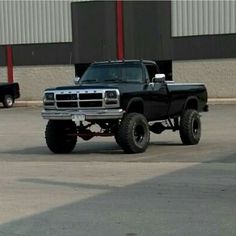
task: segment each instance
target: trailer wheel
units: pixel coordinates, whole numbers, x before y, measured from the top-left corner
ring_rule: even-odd
[[[146,119],[142,114],[136,113],[130,113],[126,115],[125,115],[118,129],[117,133],[115,137],[117,142],[126,153],[141,153],[145,151],[149,143],[150,137],[149,125]]]
[[[189,109],[185,111],[184,112],[180,121],[180,136],[183,144],[188,145],[194,145],[199,143],[201,136],[201,122],[199,114],[196,110]]]
[[[3,106],[6,108],[11,108],[12,107],[14,103],[14,99],[12,95],[5,95],[3,101]]]
[[[45,136],[47,145],[50,150],[55,153],[69,153],[73,150],[75,146],[77,141],[76,130],[76,126],[74,122],[72,121],[63,121],[49,120],[47,125],[46,127]]]

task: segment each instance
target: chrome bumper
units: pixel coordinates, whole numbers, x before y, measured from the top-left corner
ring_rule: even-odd
[[[114,119],[118,119],[122,118],[124,113],[126,112],[121,109],[106,109],[102,110],[103,109],[99,110],[53,110],[43,110],[42,112],[42,116],[44,119],[53,120],[72,120],[73,118],[73,116],[84,116],[86,121],[89,120],[95,120]]]

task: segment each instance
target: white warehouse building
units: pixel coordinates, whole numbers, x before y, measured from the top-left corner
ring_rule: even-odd
[[[117,58],[117,51],[121,50],[117,44],[119,33],[117,27],[119,20],[117,16],[117,1],[107,1],[101,2],[97,1],[23,0],[12,0],[10,1],[0,1],[0,82],[15,81],[20,84],[21,92],[21,100],[41,100],[44,88],[50,87],[71,84],[73,78],[82,65],[87,65],[96,60],[113,59]],[[236,0],[197,0],[147,1],[124,1],[119,0],[122,4],[122,28],[123,46],[122,50],[125,59],[148,59],[162,62],[163,67],[167,73],[172,75],[172,79],[179,82],[203,82],[207,85],[209,97],[214,98],[236,98]],[[11,79],[11,71],[14,71]]]

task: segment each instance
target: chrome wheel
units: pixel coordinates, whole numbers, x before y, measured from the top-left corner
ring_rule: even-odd
[[[13,95],[5,95],[4,99],[3,104],[5,108],[9,108],[13,106],[14,102],[14,100],[12,96]]]

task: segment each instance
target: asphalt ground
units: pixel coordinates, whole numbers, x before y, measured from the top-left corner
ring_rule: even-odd
[[[76,147],[73,153],[66,155],[56,155],[51,153],[46,146],[44,138],[44,131],[47,121],[41,119],[40,108],[28,108],[17,107],[10,109],[0,109],[0,236],[22,235],[26,236],[45,235],[81,235],[89,236],[122,235],[126,236],[157,235],[236,235],[236,122],[236,105],[211,105],[209,113],[202,113],[202,135],[201,142],[195,146],[182,146],[178,132],[167,131],[159,135],[152,134],[150,144],[146,152],[142,154],[125,155],[112,138],[95,138],[87,142],[79,139]]]

